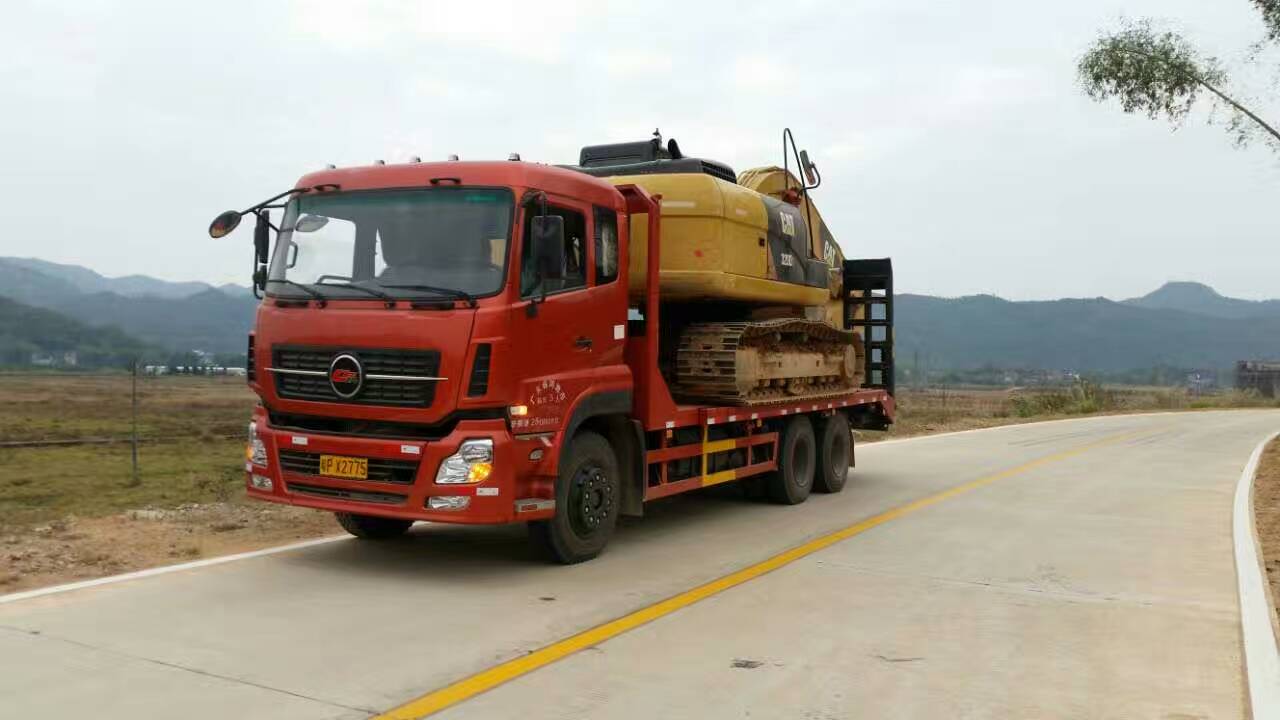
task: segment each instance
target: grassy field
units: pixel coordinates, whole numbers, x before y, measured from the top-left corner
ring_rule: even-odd
[[[328,514],[245,500],[242,471],[245,426],[256,400],[240,377],[139,377],[140,478],[133,482],[129,443],[40,447],[0,447],[0,592],[282,543],[339,531]],[[862,440],[984,427],[1087,413],[1108,413],[1144,410],[1276,405],[1271,401],[1232,393],[1197,399],[1178,391],[1154,388],[1106,389],[1084,385],[1058,390],[929,389],[899,391],[899,421],[890,433],[863,433]],[[0,442],[130,437],[130,377],[44,375],[4,375],[10,389],[0,411]]]
[[[127,375],[77,375],[38,374],[34,375],[1,375],[6,381],[6,403],[0,409],[0,441],[102,437],[127,438],[130,432],[131,378]],[[257,400],[240,377],[160,376],[138,378],[138,428],[141,437],[210,439],[231,434],[243,436],[249,413]]]
[[[97,517],[135,508],[232,500],[240,494],[245,426],[256,400],[242,379],[223,377],[139,377],[138,425],[140,438],[138,483],[133,482],[129,443],[0,449],[0,531],[11,525],[50,521],[69,515]],[[0,443],[16,441],[130,437],[130,378],[126,376],[43,376],[9,376],[7,400],[0,408]]]
[[[1079,383],[1069,388],[1007,389],[974,388],[966,389],[902,389],[897,394],[899,415],[893,429],[887,434],[871,433],[868,438],[914,435],[1003,425],[1079,415],[1108,414],[1171,410],[1192,410],[1253,407],[1280,407],[1279,401],[1230,390],[1216,395],[1194,396],[1181,389],[1142,387],[1106,388],[1089,383]]]
[[[12,448],[0,447],[0,592],[116,573],[207,556],[214,556],[339,532],[327,514],[246,500],[242,470],[245,428],[256,399],[240,377],[139,377],[139,479],[133,482],[130,443]],[[124,375],[86,376],[48,374],[3,376],[11,389],[0,409],[0,442],[100,438],[128,439],[131,426],[130,378]]]

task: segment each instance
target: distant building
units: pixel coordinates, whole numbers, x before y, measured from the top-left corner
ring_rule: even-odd
[[[30,356],[30,364],[35,366],[44,367],[76,367],[78,364],[78,356],[76,351],[52,352],[33,352]]]
[[[1265,397],[1275,398],[1280,396],[1280,362],[1270,361],[1238,361],[1236,368],[1236,388],[1242,390],[1255,390]]]

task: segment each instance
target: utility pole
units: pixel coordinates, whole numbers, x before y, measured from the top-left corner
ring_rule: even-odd
[[[132,476],[131,487],[140,485],[138,461],[138,428],[137,421],[138,401],[137,390],[138,360],[135,356],[132,362],[131,383],[131,394],[132,454]]]

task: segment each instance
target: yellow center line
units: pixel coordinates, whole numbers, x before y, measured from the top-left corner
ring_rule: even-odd
[[[905,504],[810,541],[757,563],[618,618],[553,643],[526,655],[504,662],[421,696],[372,719],[374,720],[410,720],[431,715],[589,647],[596,645],[705,599],[768,573],[842,541],[909,514],[998,481],[1080,455],[1090,450],[1123,441],[1151,431],[1145,430],[1114,435],[1073,449],[1049,455]]]

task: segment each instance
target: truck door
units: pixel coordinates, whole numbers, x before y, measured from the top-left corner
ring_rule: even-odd
[[[530,219],[541,210],[531,204],[522,209],[520,253],[520,301],[513,305],[512,331],[518,403],[528,406],[528,415],[512,419],[515,434],[555,432],[564,427],[576,402],[585,395],[630,386],[630,373],[623,360],[627,309],[626,283],[620,276],[616,212],[549,195],[547,213],[564,217],[566,253],[564,278],[543,281],[544,287],[539,289],[530,258]]]

